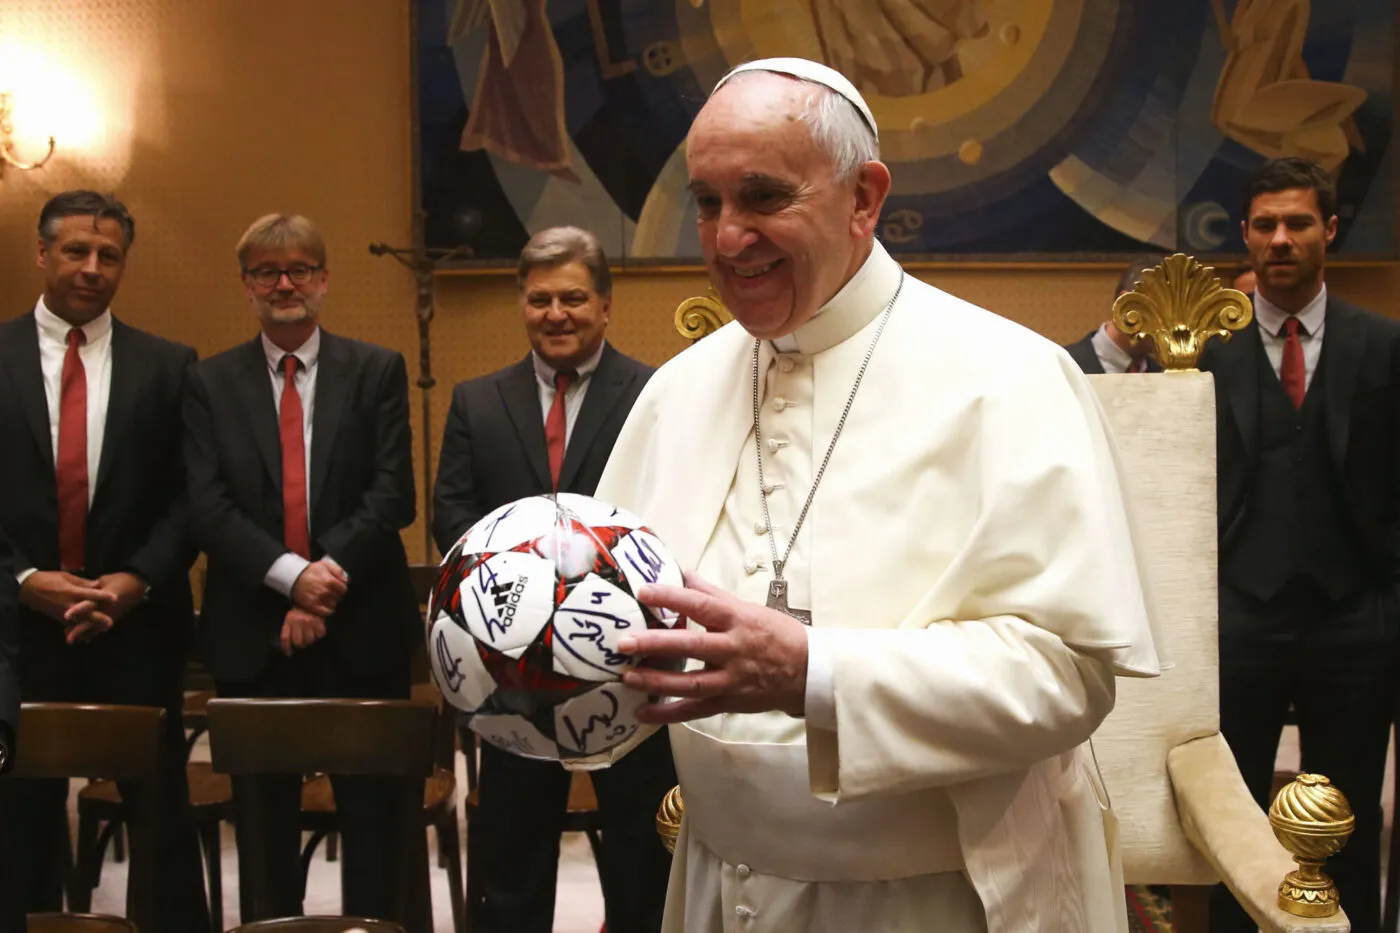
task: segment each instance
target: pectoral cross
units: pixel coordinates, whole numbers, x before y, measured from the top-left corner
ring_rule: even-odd
[[[770,584],[766,604],[768,608],[777,610],[797,620],[805,625],[811,625],[811,610],[791,608],[788,605],[788,582],[781,579],[774,579]]]

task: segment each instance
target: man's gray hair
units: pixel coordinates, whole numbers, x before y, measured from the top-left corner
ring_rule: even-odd
[[[777,74],[802,84],[811,90],[801,117],[808,127],[813,139],[831,159],[835,176],[840,181],[847,181],[855,176],[864,163],[881,159],[878,141],[858,109],[849,100],[825,85],[781,72],[767,72],[754,70],[737,74],[728,80],[730,84],[756,74]]]

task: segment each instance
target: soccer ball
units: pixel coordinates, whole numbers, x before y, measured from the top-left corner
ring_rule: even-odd
[[[472,729],[488,742],[523,757],[552,760],[586,759],[629,741],[640,727],[634,711],[655,698],[623,686],[619,679],[636,661],[616,651],[619,638],[644,629],[675,627],[677,614],[644,607],[633,596],[646,582],[682,586],[681,571],[659,539],[632,514],[582,494],[564,493],[523,498],[494,510],[470,528],[444,558],[430,599],[427,632],[431,672],[448,702],[465,714]]]

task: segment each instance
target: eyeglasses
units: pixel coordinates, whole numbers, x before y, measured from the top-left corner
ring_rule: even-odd
[[[274,286],[279,283],[284,274],[295,287],[305,285],[311,281],[315,273],[319,272],[323,267],[319,265],[296,264],[286,268],[270,267],[261,267],[243,270],[244,274],[253,280],[258,286],[266,288]]]

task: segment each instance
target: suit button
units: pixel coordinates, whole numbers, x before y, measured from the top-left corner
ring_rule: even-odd
[[[766,534],[768,530],[768,526],[761,520],[754,523],[754,530],[756,534],[761,535]]]
[[[749,876],[752,870],[745,864],[741,864],[736,867],[736,872],[739,877],[744,878]]]
[[[794,369],[796,364],[793,360],[785,356],[781,356],[779,359],[779,367],[781,372],[786,373],[791,373]]]
[[[769,438],[768,445],[771,450],[775,452],[782,448],[787,446],[788,441],[776,438]]]

